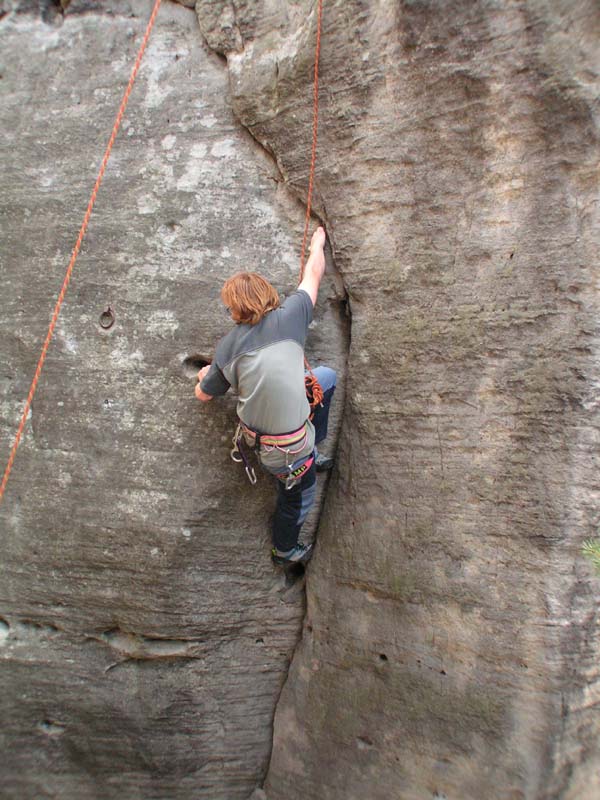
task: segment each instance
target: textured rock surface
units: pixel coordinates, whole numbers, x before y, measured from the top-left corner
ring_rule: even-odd
[[[218,299],[223,278],[245,267],[262,269],[283,292],[296,281],[303,209],[285,192],[273,161],[231,117],[224,64],[203,43],[194,11],[164,2],[95,209],[0,514],[3,547],[0,583],[1,749],[0,777],[2,798],[222,798],[247,798],[264,777],[270,752],[274,709],[300,629],[305,602],[300,586],[286,592],[280,574],[270,565],[267,527],[274,496],[267,478],[253,491],[229,456],[234,416],[234,398],[205,409],[194,398],[189,357],[207,355],[230,324]],[[53,306],[151,6],[150,2],[71,3],[67,13],[40,17],[38,3],[4,3],[0,24],[3,151],[1,166],[3,312],[0,322],[0,452],[6,457]],[[336,366],[344,364],[344,333],[325,289],[311,339],[314,357],[332,340]],[[110,305],[116,321],[104,331],[99,318]]]
[[[598,580],[580,557],[581,542],[595,535],[599,519],[597,470],[598,304],[598,10],[594,0],[414,2],[325,0],[317,209],[327,221],[353,317],[344,430],[307,585],[305,628],[276,712],[273,753],[265,789],[269,800],[594,800],[599,794]],[[294,282],[301,213],[281,181],[301,196],[306,187],[311,117],[311,74],[315,21],[312,1],[198,0],[200,30],[213,49],[227,56],[233,110],[279,166],[238,129],[227,108],[225,66],[204,52],[192,12],[165,3],[106,181],[0,517],[4,537],[0,637],[3,670],[1,778],[13,797],[247,798],[263,777],[270,751],[271,717],[302,622],[301,593],[285,591],[265,560],[269,488],[254,493],[226,464],[232,405],[198,409],[181,362],[189,355],[206,355],[227,326],[216,301],[221,280],[247,261],[262,267],[283,290]],[[36,16],[40,4],[2,0],[2,113],[9,157],[2,159],[5,304],[1,321],[1,446],[8,446],[66,260],[150,3],[72,3],[66,15]],[[334,306],[325,303],[311,340],[315,357],[344,363],[344,330]],[[115,328],[102,332],[98,318],[109,303],[116,312]]]
[[[596,533],[598,518],[597,446],[598,326],[598,8],[595,2],[370,2],[326,1],[323,43],[318,205],[326,215],[353,313],[349,384],[340,458],[308,583],[308,618],[276,716],[274,750],[266,789],[270,800],[289,798],[368,800],[595,798],[599,796],[598,581],[580,557],[581,542]],[[210,46],[227,54],[235,112],[276,157],[283,174],[298,188],[305,186],[310,107],[310,46],[316,25],[312,2],[199,2],[196,9]]]

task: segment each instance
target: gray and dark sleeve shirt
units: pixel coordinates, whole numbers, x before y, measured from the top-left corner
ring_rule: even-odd
[[[218,343],[211,368],[201,383],[201,390],[212,396],[224,395],[230,387],[239,395],[237,410],[239,418],[252,429],[265,434],[279,434],[295,431],[303,425],[311,411],[306,397],[304,378],[304,346],[309,324],[312,318],[313,306],[309,295],[303,290],[298,290],[289,296],[280,308],[267,313],[257,325],[239,324]]]

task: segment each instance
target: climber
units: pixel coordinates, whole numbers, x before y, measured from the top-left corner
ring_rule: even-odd
[[[218,344],[213,362],[199,371],[195,394],[204,403],[232,388],[238,395],[237,411],[240,423],[240,449],[250,477],[244,445],[254,450],[263,468],[277,477],[278,497],[272,524],[273,559],[276,564],[306,563],[312,555],[313,545],[299,543],[300,529],[314,501],[316,492],[316,472],[331,469],[334,460],[318,452],[316,445],[326,438],[330,402],[336,387],[336,372],[328,367],[317,367],[313,371],[323,390],[323,400],[309,420],[310,408],[305,389],[304,345],[325,266],[324,248],[326,231],[320,226],[312,236],[309,255],[302,280],[297,289],[282,304],[276,291],[268,281],[256,273],[242,272],[227,280],[221,291],[221,297],[236,325]]]

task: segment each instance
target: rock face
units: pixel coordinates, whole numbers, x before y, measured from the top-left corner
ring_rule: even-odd
[[[226,69],[204,44],[193,10],[163,3],[98,199],[0,512],[3,548],[0,588],[0,662],[2,669],[0,794],[5,798],[222,798],[247,798],[265,776],[271,746],[273,713],[301,627],[305,598],[300,586],[287,590],[269,558],[268,524],[275,492],[265,475],[254,490],[228,456],[235,418],[233,397],[202,408],[192,394],[199,362],[231,326],[218,296],[224,278],[243,268],[259,268],[285,293],[296,286],[303,211],[284,188],[274,162],[234,120],[228,103]],[[2,161],[3,311],[0,322],[1,355],[0,453],[7,456],[54,304],[101,159],[152,6],[149,2],[72,3],[65,15],[40,18],[37,4],[6,4],[1,22],[1,111],[5,145]],[[334,341],[333,363],[344,366],[347,335],[327,285],[311,339],[315,359],[324,341]]]
[[[327,223],[337,269],[324,289],[309,355],[345,371],[348,336],[342,308],[346,297],[352,320],[342,435],[307,583],[306,616],[299,586],[288,592],[267,561],[270,486],[253,491],[227,463],[234,401],[199,409],[192,395],[194,368],[228,327],[217,300],[222,279],[248,264],[264,271],[283,292],[294,286],[301,224],[310,150],[315,6],[308,0],[198,0],[195,13],[165,1],[97,207],[0,515],[4,541],[0,590],[0,656],[3,669],[1,781],[10,798],[240,798],[268,796],[269,800],[595,800],[600,793],[598,580],[581,556],[581,542],[597,535],[599,486],[596,472],[598,357],[598,7],[594,2],[325,0],[316,213]],[[147,2],[72,2],[65,14],[39,14],[39,3],[2,2],[2,114],[9,156],[2,159],[4,237],[0,446],[7,452],[74,237],[151,4]],[[109,306],[116,322],[106,331],[98,322]]]
[[[266,789],[270,800],[290,798],[405,800],[432,798],[594,798],[599,796],[598,582],[580,556],[581,543],[597,533],[599,480],[593,466],[597,447],[598,309],[598,7],[594,2],[325,2],[317,191],[350,301],[352,328],[347,400],[338,466],[320,529],[318,553],[310,572],[305,630],[277,711],[273,754]],[[209,45],[227,54],[234,109],[253,135],[273,153],[291,186],[305,187],[310,107],[310,46],[315,30],[314,3],[201,2],[196,7]]]

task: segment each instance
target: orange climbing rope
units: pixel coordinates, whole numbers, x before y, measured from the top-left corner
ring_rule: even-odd
[[[303,237],[301,249],[300,266],[300,283],[302,280],[304,271],[306,246],[310,223],[312,197],[316,164],[319,102],[318,94],[319,80],[319,64],[321,37],[323,0],[317,0],[317,25],[314,66],[313,99],[313,118],[311,160],[309,175],[309,181],[307,193],[307,204]],[[305,378],[305,382],[307,394],[312,410],[323,401],[323,391],[305,356],[305,366],[308,372]]]
[[[89,221],[99,188],[103,178],[113,145],[119,129],[155,20],[162,0],[156,0],[126,89],[117,114],[108,144],[106,148],[79,233],[53,313],[20,421],[0,487],[0,504],[2,501],[5,490],[14,462],[44,363],[79,251],[88,226]]]
[[[312,138],[311,161],[309,175],[309,181],[307,195],[307,204],[303,237],[301,249],[300,266],[300,281],[302,281],[305,264],[305,254],[310,222],[313,187],[316,164],[319,102],[318,92],[319,82],[319,64],[321,37],[322,19],[322,6],[323,0],[318,0],[317,7],[317,25],[314,68],[313,97],[313,115]]]
[[[54,309],[40,355],[0,486],[0,504],[3,499],[7,483],[13,467],[17,451],[20,444],[25,426],[62,305],[71,279],[72,274],[88,225],[96,199],[119,128],[160,6],[162,0],[156,0],[127,86],[120,105],[83,220]],[[304,273],[306,245],[310,223],[312,198],[316,163],[318,124],[318,108],[319,62],[322,24],[322,12],[323,0],[317,0],[317,25],[314,70],[313,99],[313,120],[312,143],[306,213],[300,260],[300,282]],[[309,373],[306,377],[307,392],[312,409],[323,400],[323,391],[305,358],[306,367]]]

